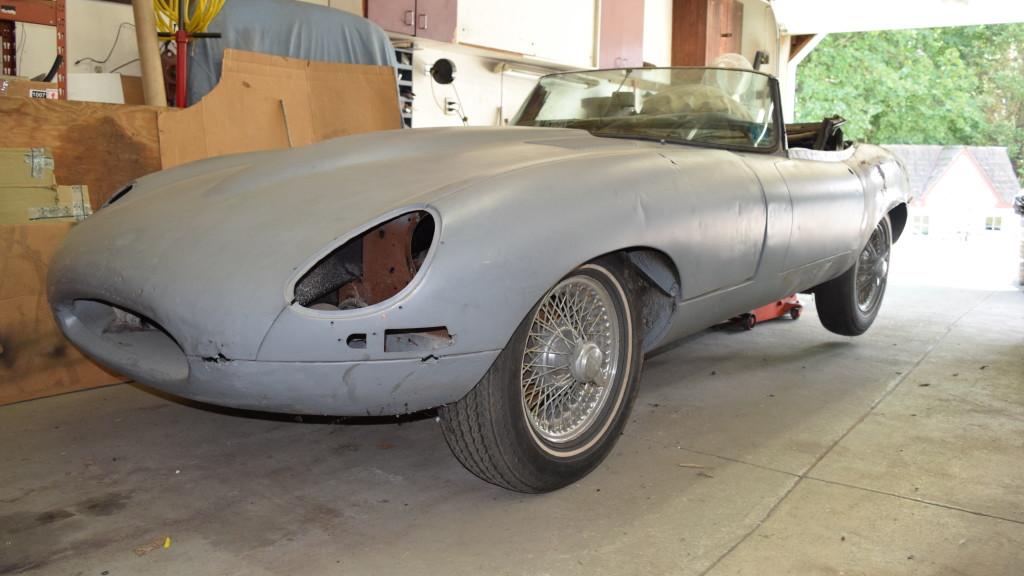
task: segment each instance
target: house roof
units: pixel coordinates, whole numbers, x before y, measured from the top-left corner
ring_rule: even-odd
[[[966,153],[976,162],[1002,201],[1012,205],[1015,197],[1021,190],[1005,147],[977,146],[900,145],[886,145],[885,147],[900,157],[906,166],[914,199],[919,200],[924,197],[960,153]]]

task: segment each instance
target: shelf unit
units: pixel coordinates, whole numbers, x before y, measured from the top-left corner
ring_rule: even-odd
[[[56,54],[61,59],[56,76],[59,99],[67,99],[66,15],[65,0],[2,0],[0,7],[0,39],[3,43],[3,57],[2,74],[12,76],[17,75],[15,52],[16,51],[14,27],[17,22],[51,26],[56,29]]]
[[[399,94],[399,100],[403,122],[406,127],[412,128],[413,94],[413,53],[411,49],[396,47],[395,50],[397,62],[397,79]]]

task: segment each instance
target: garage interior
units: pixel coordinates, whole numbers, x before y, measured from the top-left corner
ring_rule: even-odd
[[[624,434],[609,457],[584,480],[548,495],[523,495],[483,483],[452,456],[433,412],[398,418],[352,419],[252,413],[199,404],[126,382],[81,360],[20,356],[11,312],[0,312],[0,357],[0,574],[401,574],[1021,574],[1024,567],[1024,307],[1016,260],[996,261],[906,234],[895,246],[882,314],[868,333],[854,338],[831,334],[818,323],[812,296],[800,295],[805,314],[759,323],[752,331],[719,326],[652,352],[646,357],[640,391]],[[784,0],[630,0],[627,16],[610,16],[614,2],[502,3],[460,0],[455,36],[440,40],[387,29],[410,93],[401,117],[382,78],[317,67],[316,81],[359,104],[304,132],[295,121],[282,133],[252,113],[250,145],[284,147],[377,128],[376,121],[416,126],[503,125],[543,72],[584,67],[632,65],[704,65],[732,49],[780,78],[791,102],[798,66],[823,33],[1024,21],[1024,9],[1004,2],[920,0],[894,13],[888,3]],[[186,117],[142,103],[116,78],[122,103],[109,103],[111,67],[139,56],[133,33],[114,39],[121,22],[134,22],[130,4],[97,0],[66,0],[66,86],[84,99],[35,100],[12,94],[0,96],[0,149],[50,147],[53,177],[59,185],[89,185],[84,195],[97,210],[125,181],[173,164],[233,151],[239,137]],[[26,287],[46,266],[21,255],[47,253],[72,222],[16,224],[0,225],[0,301],[37,325],[46,297]],[[24,75],[50,68],[60,35],[50,24],[22,24],[4,2],[3,21],[12,22]],[[244,76],[266,62],[236,53],[229,72],[262,89],[279,82]],[[305,97],[312,115],[337,103],[300,92],[279,96],[293,121],[302,111],[291,104]],[[323,1],[318,4],[372,18],[375,0]],[[226,86],[201,112],[231,118],[234,93]],[[455,82],[443,85],[428,74],[440,59],[456,65]],[[603,23],[614,20],[638,32],[613,45]],[[109,66],[78,62],[109,52]],[[580,26],[566,26],[581,10],[590,17]],[[693,41],[703,35],[727,35],[722,42]]]

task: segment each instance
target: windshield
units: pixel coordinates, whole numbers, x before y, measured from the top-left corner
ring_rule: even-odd
[[[543,76],[512,122],[516,126],[556,127],[584,129],[597,136],[630,137],[701,144],[719,147],[754,149],[771,149],[776,147],[778,137],[773,124],[774,113],[770,77],[756,71],[713,68],[646,68],[601,70],[563,73]]]

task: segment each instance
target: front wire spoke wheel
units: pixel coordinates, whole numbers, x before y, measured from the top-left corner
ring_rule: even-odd
[[[521,380],[523,408],[533,432],[543,441],[554,444],[570,442],[586,432],[609,397],[604,383],[614,381],[618,365],[616,352],[620,346],[618,316],[608,308],[612,306],[609,292],[595,279],[585,276],[574,276],[556,285],[541,304],[535,313],[522,363]]]
[[[452,451],[464,466],[482,479],[511,490],[533,493],[552,491],[582,479],[609,454],[626,423],[636,394],[642,361],[642,345],[627,278],[632,274],[628,261],[619,255],[598,259],[574,270],[548,290],[528,313],[484,378],[462,400],[439,408],[441,425]]]

